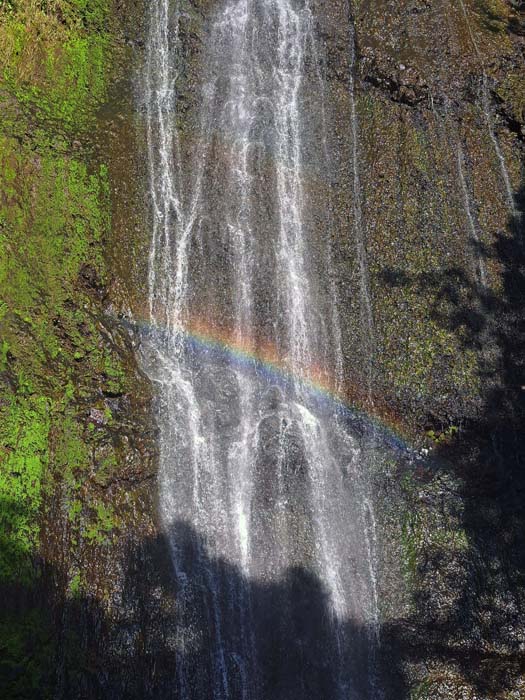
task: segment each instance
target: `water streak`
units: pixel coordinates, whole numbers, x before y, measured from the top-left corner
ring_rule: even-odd
[[[360,285],[361,310],[365,332],[368,367],[367,387],[369,405],[373,407],[373,367],[375,348],[375,333],[363,223],[359,149],[359,124],[356,107],[355,87],[356,51],[355,29],[352,21],[350,27],[349,95],[351,120],[354,214],[353,228],[356,246]],[[378,674],[377,659],[380,642],[379,596],[377,575],[378,565],[378,535],[372,493],[372,485],[369,475],[370,468],[366,468],[359,471],[359,489],[361,493],[361,520],[366,548],[366,560],[368,564],[370,593],[369,630],[369,668],[368,679],[370,696],[378,699],[382,697]]]
[[[465,210],[471,237],[471,241],[474,247],[477,264],[477,275],[480,285],[485,288],[487,285],[487,276],[485,263],[481,249],[481,244],[471,207],[471,200],[466,181],[464,169],[464,158],[463,151],[460,144],[458,143],[457,159],[458,173],[460,183],[464,201]]]
[[[360,277],[360,286],[361,302],[370,354],[373,352],[374,340],[374,323],[370,290],[366,249],[364,239],[362,209],[362,197],[359,164],[359,130],[356,106],[354,78],[356,49],[355,44],[355,31],[352,24],[350,35],[349,95],[350,105],[352,147],[353,195],[354,201],[353,210],[354,218],[353,223]],[[371,377],[369,383],[371,387]]]

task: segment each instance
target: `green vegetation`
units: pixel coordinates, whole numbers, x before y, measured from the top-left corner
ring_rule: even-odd
[[[510,116],[518,123],[525,123],[525,77],[523,73],[509,72],[498,87],[497,92],[502,101],[509,105]]]
[[[49,682],[52,669],[48,663],[54,651],[54,640],[50,633],[51,623],[47,613],[39,609],[33,609],[23,616],[9,611],[0,617],[0,696],[7,699],[40,698],[46,700],[52,697]]]
[[[21,0],[0,8],[0,62],[4,68],[0,85],[0,104],[5,108],[0,125],[0,287],[2,291],[0,310],[0,369],[4,374],[0,389],[1,446],[0,498],[11,505],[1,514],[1,579],[6,580],[29,574],[32,554],[38,549],[38,523],[45,501],[46,483],[60,477],[72,493],[80,487],[90,463],[90,443],[96,440],[95,430],[80,416],[76,401],[89,399],[98,384],[107,395],[119,395],[125,390],[125,374],[119,354],[103,341],[92,290],[83,280],[84,269],[97,286],[104,285],[105,273],[101,247],[109,226],[109,198],[106,166],[84,156],[76,140],[93,119],[106,90],[105,54],[108,44],[106,0],[59,0],[40,2]],[[108,519],[99,508],[96,522],[101,521],[100,532],[107,532]],[[100,541],[90,525],[88,540]]]
[[[42,500],[42,479],[49,460],[48,436],[49,432],[49,402],[44,396],[25,396],[21,394],[18,398],[11,397],[4,409],[0,426],[0,442],[3,453],[0,475],[0,578],[4,580],[27,580],[29,575],[28,558],[38,541],[38,518]]]
[[[106,30],[108,6],[106,0],[45,0],[41,3],[34,0],[18,0],[4,7],[0,32],[0,63],[3,67],[2,86],[5,101],[15,100],[24,114],[45,123],[52,121],[63,130],[78,129],[92,119],[94,104],[104,99],[106,88],[106,54],[109,44],[109,37]]]
[[[401,484],[406,505],[401,517],[401,539],[402,567],[407,584],[413,593],[428,585],[424,581],[426,564],[434,555],[444,566],[446,561],[458,560],[465,556],[469,550],[469,540],[461,518],[461,511],[453,507],[450,512],[444,509],[442,497],[444,487],[449,491],[456,487],[446,474],[442,473],[426,484],[416,482],[409,472],[404,477]]]
[[[70,595],[74,598],[78,598],[82,591],[82,581],[80,573],[76,573],[71,580],[69,586],[69,591]]]
[[[449,441],[455,437],[459,432],[459,428],[454,425],[450,425],[445,429],[441,431],[436,431],[432,429],[427,431],[426,436],[435,444],[441,444],[445,442]]]
[[[108,0],[2,0],[0,10],[0,587],[8,592],[13,583],[30,591],[42,573],[41,528],[70,527],[70,547],[105,547],[119,522],[104,493],[92,493],[89,483],[96,446],[105,439],[105,480],[119,463],[111,441],[89,417],[90,407],[96,407],[109,425],[113,416],[103,397],[123,394],[127,380],[119,349],[110,341],[102,323],[99,291],[107,281],[102,247],[110,226],[108,170],[87,142],[90,129],[95,134],[98,108],[107,95],[108,60],[113,50]],[[29,604],[25,613],[0,616],[0,695],[6,698],[45,697],[54,639],[50,621],[37,605]],[[84,572],[76,571],[68,588],[73,599],[83,591]],[[53,511],[57,498],[67,509],[67,522],[56,524]],[[101,477],[96,487],[106,482]]]
[[[482,25],[487,29],[495,33],[501,33],[505,31],[507,27],[510,13],[510,7],[502,0],[476,0],[476,7],[481,19]]]
[[[115,516],[114,511],[111,505],[106,505],[103,503],[97,503],[94,508],[95,517],[91,522],[84,532],[84,536],[88,541],[100,544],[105,544],[109,541],[108,537],[114,528],[118,526],[118,522]]]
[[[457,247],[458,232],[465,228],[464,203],[457,199],[457,166],[452,145],[448,142],[442,126],[430,115],[424,120],[415,120],[410,113],[399,119],[398,106],[366,95],[359,98],[358,107],[362,123],[368,124],[363,136],[363,156],[373,169],[376,178],[367,183],[367,211],[369,231],[370,282],[376,302],[374,313],[380,347],[377,358],[379,376],[387,379],[393,392],[414,397],[419,402],[432,404],[438,395],[443,402],[458,391],[465,395],[474,393],[479,385],[478,358],[474,350],[463,347],[461,335],[447,322],[455,310],[441,290],[448,281],[444,275],[446,269],[465,265],[465,254]],[[458,283],[457,288],[462,300],[468,293],[468,288]],[[377,178],[381,178],[382,186],[376,187]],[[377,142],[382,144],[381,153],[377,151]]]
[[[106,170],[102,165],[90,170],[86,164],[70,156],[59,155],[46,148],[35,164],[30,143],[21,145],[11,138],[0,136],[0,179],[4,186],[0,194],[0,282],[3,294],[0,365],[13,381],[13,385],[4,387],[5,399],[0,406],[3,423],[2,443],[6,453],[2,461],[2,497],[10,497],[25,513],[26,522],[4,528],[4,536],[14,540],[18,554],[28,553],[37,541],[37,518],[41,502],[41,483],[49,460],[48,432],[53,428],[52,466],[73,486],[79,482],[79,474],[89,463],[84,431],[75,414],[75,390],[85,397],[90,395],[97,377],[104,382],[104,390],[110,395],[122,394],[125,375],[118,356],[102,343],[93,305],[87,290],[82,289],[82,269],[86,264],[99,281],[105,278],[100,244],[109,225]],[[3,561],[7,575],[14,575],[19,565],[13,563],[13,570]],[[13,547],[4,547],[5,552],[14,552]]]

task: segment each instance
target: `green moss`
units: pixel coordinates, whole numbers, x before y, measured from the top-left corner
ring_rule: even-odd
[[[506,29],[508,24],[510,9],[506,3],[502,0],[475,0],[478,12],[481,18],[482,25],[487,29],[495,33],[503,33]]]
[[[81,596],[83,587],[82,582],[82,578],[80,573],[76,573],[71,580],[69,586],[69,594],[74,598],[78,598]]]
[[[0,618],[0,696],[7,699],[40,698],[46,700],[54,696],[51,690],[51,676],[53,668],[50,662],[55,650],[52,623],[46,611],[38,609],[32,609],[23,614],[10,612]]]
[[[465,225],[464,204],[458,201],[457,166],[448,136],[442,123],[429,115],[422,119],[413,119],[411,114],[396,114],[398,107],[369,97],[359,98],[360,117],[367,127],[362,136],[365,162],[369,171],[363,181],[367,198],[367,227],[371,286],[378,345],[376,359],[378,376],[386,379],[393,394],[422,403],[445,404],[459,393],[464,396],[475,394],[479,385],[478,358],[475,350],[465,349],[460,335],[448,321],[455,310],[442,292],[447,268],[460,268],[464,263],[457,243],[460,227]],[[459,291],[467,304],[468,286],[458,284]]]
[[[50,427],[49,414],[50,402],[45,397],[19,396],[10,399],[2,411],[0,430],[0,443],[2,447],[0,466],[0,580],[27,580],[29,575],[29,558],[39,538],[38,517],[42,499],[42,477],[49,460],[48,436]]]
[[[508,105],[511,116],[519,123],[525,123],[525,76],[521,73],[515,73],[509,72],[504,78],[497,88],[497,93],[504,103]]]
[[[37,328],[42,319],[37,316],[43,301],[57,311],[67,298],[68,291],[63,282],[75,283],[81,264],[86,261],[101,266],[100,254],[92,245],[100,240],[108,226],[108,215],[104,210],[106,186],[103,181],[105,170],[90,174],[83,163],[48,153],[34,165],[29,149],[20,148],[14,140],[0,136],[0,181],[4,182],[5,173],[16,167],[15,176],[0,188],[0,215],[4,223],[4,233],[1,239],[0,274],[4,300],[12,310],[25,316],[34,308],[37,315],[30,319]],[[39,328],[41,339],[44,343],[49,336],[46,328]],[[58,353],[58,347],[46,348],[51,352]],[[30,228],[33,233],[29,238],[26,233]]]
[[[443,498],[444,488],[450,494],[455,486],[446,474],[437,475],[432,481],[425,483],[416,482],[409,472],[404,477],[401,483],[404,505],[401,514],[401,566],[414,610],[416,610],[418,597],[421,593],[426,594],[431,586],[441,585],[434,571],[434,580],[429,584],[428,575],[438,563],[443,570],[453,562],[465,561],[468,556],[471,544],[463,524],[461,509],[456,506],[451,508],[444,505]]]
[[[94,517],[84,531],[83,536],[87,541],[101,545],[109,543],[108,535],[118,526],[118,520],[111,505],[100,502],[93,505]]]
[[[436,445],[442,444],[448,442],[454,438],[458,434],[459,430],[458,426],[450,425],[445,429],[441,431],[429,430],[426,433],[427,437]]]
[[[123,393],[125,384],[125,372],[118,359],[108,353],[104,357],[103,364],[104,362],[104,373],[107,379],[106,390],[108,394],[117,395]]]
[[[71,522],[75,522],[81,514],[82,510],[82,503],[78,500],[74,500],[69,506],[68,513],[68,517]]]
[[[108,446],[100,452],[102,454],[98,457],[96,473],[93,478],[96,484],[103,487],[106,487],[117,472],[119,464],[116,453],[112,446]]]
[[[45,570],[39,564],[39,557],[50,554],[40,543],[42,524],[60,529],[71,549],[83,544],[104,545],[120,522],[112,507],[105,505],[99,494],[100,486],[93,478],[93,459],[99,441],[106,445],[107,474],[118,463],[111,442],[102,429],[88,430],[86,406],[96,406],[107,387],[119,393],[126,383],[119,350],[110,346],[100,321],[101,303],[89,280],[103,286],[106,277],[102,246],[110,225],[108,170],[87,146],[90,127],[95,133],[96,115],[108,87],[108,57],[114,49],[107,0],[0,0],[0,583],[8,593],[14,583],[18,590],[37,589],[41,573],[71,560],[73,553],[61,550],[61,562],[47,561]],[[42,610],[17,611],[12,617],[7,608],[0,616],[0,697],[49,697],[53,631]],[[73,600],[84,591],[85,571],[74,569],[70,574],[69,594]],[[67,522],[54,522],[57,497],[66,508]]]
[[[16,100],[24,113],[45,121],[58,122],[62,128],[69,130],[87,126],[92,119],[95,106],[102,101],[106,93],[107,80],[106,55],[109,45],[109,36],[106,29],[108,13],[108,3],[104,0],[87,3],[82,0],[56,0],[52,3],[43,2],[37,7],[28,0],[20,0],[13,11],[5,14],[0,29],[0,59],[3,66],[3,87],[9,97]]]
[[[7,354],[9,350],[9,344],[7,340],[3,340],[0,344],[0,371],[4,371],[6,367],[7,363]]]
[[[82,427],[75,418],[72,411],[68,410],[65,415],[61,414],[56,415],[55,432],[55,437],[53,445],[53,465],[55,469],[70,487],[74,489],[81,484],[82,478],[90,463],[90,450],[84,439]]]
[[[0,522],[2,543],[1,576],[5,579],[19,577],[23,568],[29,577],[31,557],[38,547],[39,521],[47,484],[50,493],[60,479],[65,485],[71,520],[80,519],[76,494],[87,476],[95,431],[87,431],[74,402],[77,398],[89,399],[96,383],[107,382],[109,392],[121,393],[125,380],[119,356],[102,340],[92,301],[80,282],[83,266],[87,264],[102,283],[105,275],[101,244],[110,226],[108,168],[84,157],[71,143],[93,117],[100,101],[104,98],[107,82],[106,55],[109,41],[106,0],[57,0],[35,4],[29,0],[19,0],[8,13],[0,8],[0,61],[3,72],[0,87],[0,209],[0,370],[15,382],[16,397],[10,384],[0,384],[1,434],[0,498],[7,504]],[[101,514],[99,532],[106,532],[108,519]]]

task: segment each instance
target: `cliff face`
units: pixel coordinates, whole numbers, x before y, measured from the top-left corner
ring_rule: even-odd
[[[373,370],[378,394],[426,439],[437,468],[378,478],[379,510],[384,520],[384,644],[400,654],[401,686],[422,698],[520,697],[524,694],[523,553],[519,540],[523,525],[523,329],[522,325],[524,205],[523,8],[505,2],[415,3],[360,3],[355,11],[363,205],[377,343]],[[402,605],[393,592],[392,569],[410,592]]]
[[[100,625],[113,609],[125,614],[115,599],[115,589],[120,590],[124,555],[131,545],[151,532],[154,510],[150,485],[155,474],[149,386],[138,373],[129,333],[115,324],[110,312],[114,272],[107,263],[112,227],[112,192],[124,185],[113,180],[108,164],[111,155],[106,147],[112,107],[115,88],[129,72],[133,37],[140,32],[142,8],[129,3],[124,7],[104,2],[35,2],[23,0],[0,6],[0,115],[0,427],[0,543],[0,574],[3,603],[0,627],[0,694],[4,697],[49,697],[88,685],[82,678],[98,653],[107,654]]]
[[[524,510],[523,375],[524,223],[525,79],[525,21],[522,3],[500,0],[464,0],[459,2],[315,0],[312,4],[321,44],[332,173],[313,173],[307,187],[312,202],[329,207],[349,397],[397,427],[419,449],[431,452],[429,458],[402,470],[385,460],[374,475],[381,532],[382,637],[385,662],[391,670],[391,698],[519,698],[524,696]],[[149,230],[143,118],[135,92],[145,39],[144,8],[140,2],[20,1],[0,5],[0,284],[0,584],[6,604],[0,620],[0,690],[3,697],[169,697],[176,650],[174,595],[167,548],[156,524],[156,471],[153,391],[136,366],[133,334],[117,318],[143,315]],[[182,69],[178,81],[183,149],[196,137],[200,62],[215,1],[181,0]],[[363,264],[367,272],[368,300],[363,298]],[[371,378],[372,392],[358,390]]]

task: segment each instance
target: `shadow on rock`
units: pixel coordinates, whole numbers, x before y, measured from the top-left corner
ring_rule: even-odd
[[[187,698],[192,700],[258,698],[278,700],[333,700],[354,695],[364,700],[375,697],[369,683],[369,630],[351,620],[336,620],[323,585],[315,575],[299,566],[288,569],[276,580],[250,580],[230,562],[209,555],[205,541],[186,523],[175,523],[170,533],[170,543],[177,548],[179,573],[174,577],[168,542],[162,535],[129,547],[126,554],[124,584],[109,601],[71,590],[66,600],[56,601],[55,571],[43,564],[40,568],[40,579],[33,595],[20,596],[20,590],[5,591],[6,597],[23,601],[7,615],[18,638],[0,664],[0,688],[3,698],[137,698]],[[388,670],[388,698],[399,700],[409,696],[388,660],[377,659],[379,668],[383,663]]]
[[[456,267],[410,279],[402,270],[388,270],[384,276],[385,283],[401,288],[409,284],[430,292],[435,300],[431,315],[442,326],[459,338],[463,348],[477,354],[481,392],[477,414],[465,421],[463,415],[451,416],[451,423],[462,426],[453,440],[444,441],[436,447],[437,455],[460,484],[463,512],[462,523],[468,542],[466,579],[443,628],[436,627],[422,604],[413,619],[385,631],[385,636],[402,657],[418,661],[440,660],[453,665],[484,696],[498,697],[501,692],[515,687],[516,680],[525,674],[525,549],[523,542],[525,521],[525,213],[525,185],[515,195],[516,213],[509,219],[507,231],[500,233],[491,249],[477,245],[476,254],[492,268],[501,270],[501,288],[489,288],[472,279],[463,269]]]

